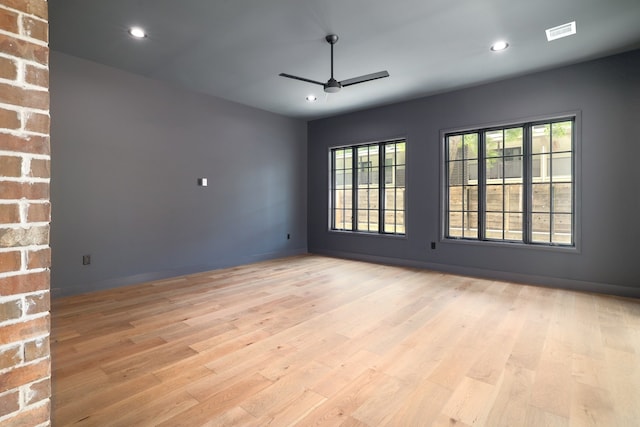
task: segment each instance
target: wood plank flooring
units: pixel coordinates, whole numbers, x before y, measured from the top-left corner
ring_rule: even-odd
[[[458,426],[640,426],[640,301],[456,276],[421,270],[305,255],[54,300],[52,310],[53,426]]]

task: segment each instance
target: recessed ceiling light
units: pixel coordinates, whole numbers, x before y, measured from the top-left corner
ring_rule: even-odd
[[[317,99],[318,98],[314,95],[307,95],[305,99],[309,102],[315,102]]]
[[[501,51],[506,49],[509,45],[506,41],[497,41],[492,45],[490,49],[493,51]]]
[[[140,27],[132,27],[129,29],[129,33],[132,37],[137,38],[145,38],[147,35],[145,31]]]
[[[576,34],[576,22],[575,21],[564,24],[551,28],[545,30],[547,39],[549,41],[555,40],[561,38],[575,34]]]

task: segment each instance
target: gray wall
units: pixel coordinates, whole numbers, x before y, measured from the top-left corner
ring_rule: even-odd
[[[189,92],[155,81],[52,51],[50,73],[52,170],[51,193],[52,206],[51,245],[53,250],[52,289],[54,296],[78,293],[293,254],[306,252],[306,123],[222,100]],[[197,187],[198,177],[208,177],[209,187]],[[92,265],[82,266],[83,254],[92,255]]]
[[[530,282],[565,287],[640,296],[640,177],[640,50],[625,54],[458,91],[360,112],[310,122],[308,128],[308,245],[311,252],[432,268],[466,274]],[[581,121],[580,137],[581,201],[578,232],[581,243],[579,251],[563,251],[509,246],[458,244],[439,240],[440,202],[440,130],[563,113],[579,110]],[[331,146],[366,142],[404,135],[408,141],[408,194],[407,219],[408,233],[405,239],[390,237],[328,232],[328,150]],[[438,242],[435,251],[428,248],[431,241]]]

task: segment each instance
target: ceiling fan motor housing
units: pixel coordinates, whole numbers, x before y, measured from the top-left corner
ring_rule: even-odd
[[[333,78],[331,78],[324,86],[324,91],[328,93],[335,93],[339,91],[342,87],[342,86],[338,81]]]

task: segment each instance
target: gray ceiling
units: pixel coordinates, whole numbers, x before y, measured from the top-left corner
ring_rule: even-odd
[[[640,0],[398,0],[394,2],[376,0],[49,0],[50,46],[55,50],[255,107],[293,117],[312,119],[437,93],[582,61],[640,47]],[[322,87],[277,76],[282,72],[320,81],[329,79],[329,46],[323,38],[331,32],[341,38],[335,47],[335,78],[340,80],[388,69],[390,77],[344,88],[337,94],[324,94]],[[544,29],[576,20],[578,34],[547,43]],[[127,29],[134,24],[144,27],[150,35],[145,40],[135,40],[128,36]],[[498,53],[489,51],[490,44],[503,38],[511,44],[508,50]],[[312,93],[320,97],[316,103],[305,102],[305,96]]]

